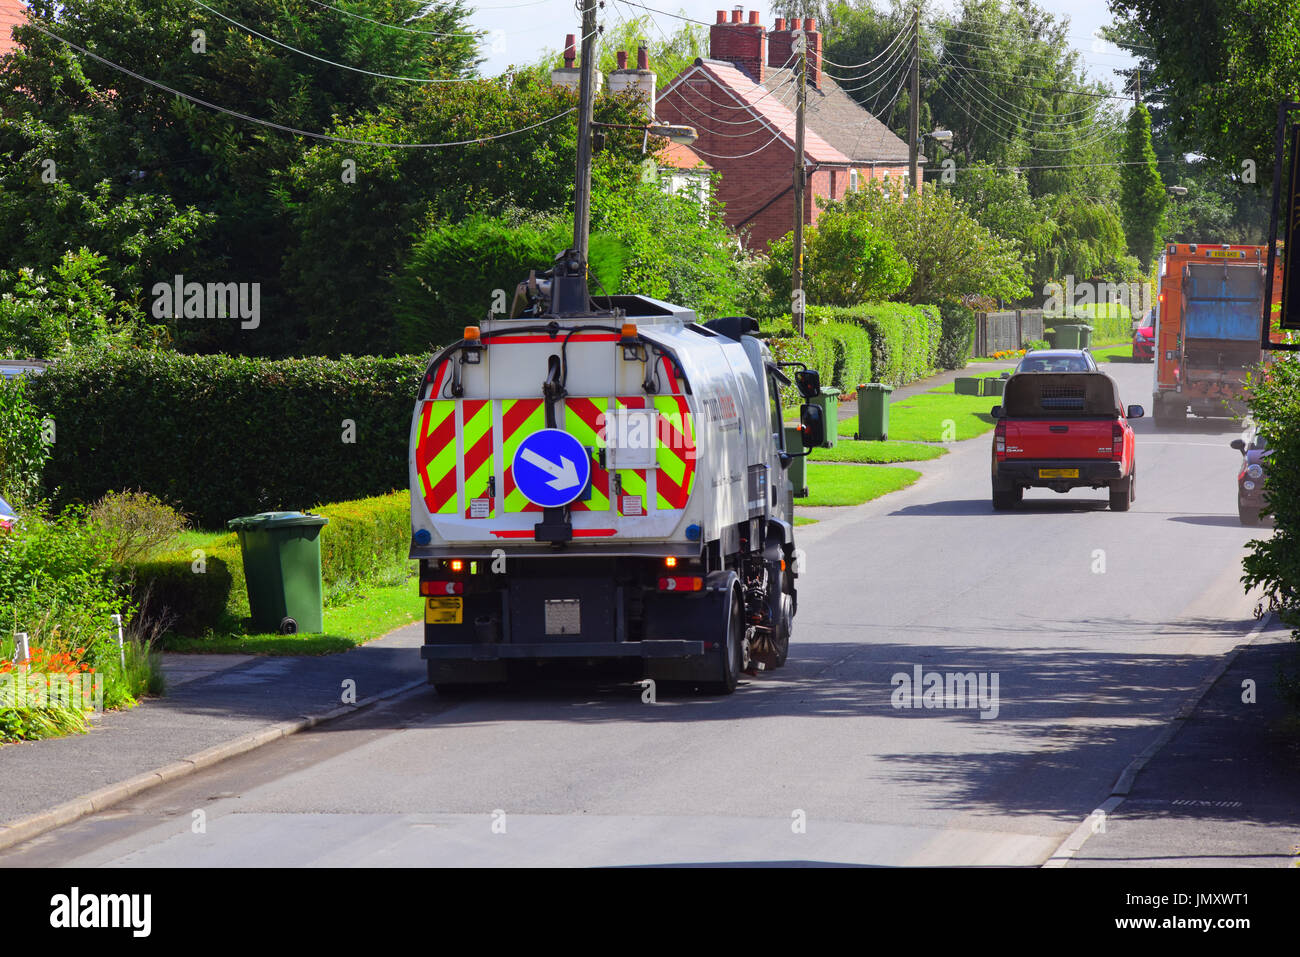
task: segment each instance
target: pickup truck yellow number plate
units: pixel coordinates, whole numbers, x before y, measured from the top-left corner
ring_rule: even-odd
[[[1079,469],[1039,469],[1039,478],[1079,478]]]
[[[463,598],[459,597],[426,597],[425,620],[426,624],[458,624],[462,623]]]

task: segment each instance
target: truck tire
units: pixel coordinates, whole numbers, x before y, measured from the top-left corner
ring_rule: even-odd
[[[1154,419],[1157,426],[1163,428],[1174,428],[1185,423],[1187,416],[1186,406],[1180,407],[1167,402],[1158,400],[1154,404]]]
[[[774,668],[782,667],[788,658],[794,611],[794,600],[791,576],[788,569],[781,574],[781,592],[779,602],[779,612],[773,623],[773,644],[775,655]]]
[[[717,669],[720,674],[720,680],[705,682],[702,686],[707,693],[725,695],[733,693],[737,686],[744,666],[744,652],[743,645],[745,634],[744,607],[738,589],[733,588],[726,606],[725,621],[721,623],[722,640],[715,652]]]
[[[1127,477],[1115,481],[1110,487],[1110,496],[1109,503],[1111,511],[1128,511],[1134,498],[1135,473],[1131,473]]]
[[[1002,486],[994,479],[992,490],[992,503],[994,510],[1001,511],[1009,510],[1023,500],[1023,488],[1015,486],[1009,488]]]

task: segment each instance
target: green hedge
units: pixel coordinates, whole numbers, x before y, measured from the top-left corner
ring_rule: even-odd
[[[274,509],[300,509],[320,501],[347,501],[406,487],[409,430],[417,386],[427,361],[425,357],[262,360],[245,357],[181,355],[132,351],[81,353],[62,359],[30,383],[33,404],[56,423],[56,439],[44,479],[56,504],[94,501],[110,490],[142,489],[178,507],[203,527],[221,527],[232,517]],[[345,419],[354,424],[354,435],[346,436]]]
[[[865,329],[870,336],[872,381],[899,386],[923,377],[933,371],[938,365],[938,355],[943,329],[938,307],[928,305],[914,306],[889,302],[863,304],[851,307],[809,307],[808,315],[814,319],[854,323]]]
[[[249,609],[240,546],[235,532],[201,549],[185,549],[161,554],[133,566],[134,592],[143,616],[172,620],[171,632],[197,636],[228,621],[248,617]],[[383,582],[386,574],[406,562],[410,543],[409,493],[403,492],[315,507],[310,510],[331,520],[321,531],[322,578],[326,588]]]
[[[1073,307],[1071,318],[1057,320],[1056,323],[1083,323],[1093,327],[1092,342],[1110,342],[1130,339],[1132,335],[1133,318],[1128,306],[1121,303],[1079,304]]]
[[[950,370],[964,369],[971,356],[973,346],[976,323],[974,311],[959,302],[948,302],[940,305],[942,331],[936,361],[939,368]]]

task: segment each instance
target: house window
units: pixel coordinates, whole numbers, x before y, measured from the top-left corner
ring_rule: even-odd
[[[855,169],[850,171],[849,178],[849,188],[851,192],[855,192],[859,191],[859,171]]]
[[[830,177],[830,194],[832,199],[835,199],[837,188],[837,181],[838,175],[837,171],[833,170],[832,169]]]

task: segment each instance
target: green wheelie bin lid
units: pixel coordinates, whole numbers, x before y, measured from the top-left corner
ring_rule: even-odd
[[[328,523],[328,518],[296,511],[269,511],[250,516],[239,517],[229,520],[227,524],[230,529],[238,531],[269,530],[281,528],[322,526]]]

